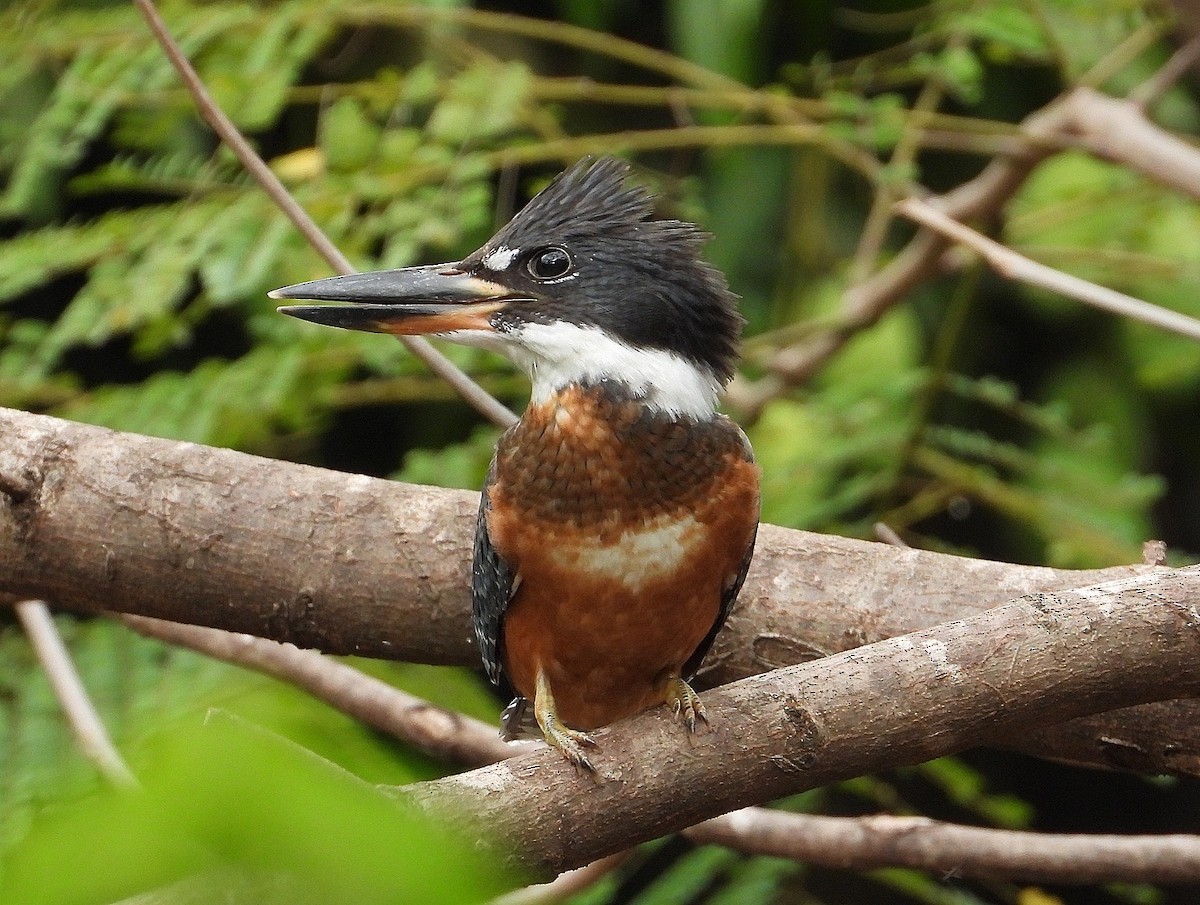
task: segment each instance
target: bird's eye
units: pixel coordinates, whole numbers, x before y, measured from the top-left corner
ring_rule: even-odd
[[[560,247],[548,247],[534,252],[528,257],[525,263],[525,268],[527,272],[533,279],[543,281],[559,278],[567,274],[572,269],[572,259],[566,250]]]

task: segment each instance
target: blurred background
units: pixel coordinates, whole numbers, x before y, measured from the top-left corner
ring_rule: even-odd
[[[725,408],[746,426],[764,469],[764,521],[867,538],[881,521],[912,546],[1024,563],[1084,568],[1140,561],[1143,541],[1164,539],[1171,563],[1194,562],[1200,543],[1200,344],[998,278],[971,256],[950,252],[867,315],[857,303],[915,234],[890,206],[912,192],[945,193],[975,178],[992,159],[1027,148],[1019,122],[1080,84],[1121,98],[1152,78],[1187,36],[1170,5],[1140,0],[938,0],[932,3],[721,0],[383,3],[311,0],[265,2],[164,2],[163,13],[212,94],[359,270],[456,259],[474,250],[556,172],[586,153],[620,153],[661,196],[660,215],[696,221],[713,234],[707,256],[725,271],[747,317],[743,366]],[[126,2],[30,0],[0,10],[0,406],[418,483],[478,488],[499,433],[389,338],[319,328],[276,315],[266,291],[331,272],[206,127],[136,10]],[[156,837],[95,789],[18,627],[0,610],[0,852],[10,852],[9,879],[65,862],[55,902],[110,902],[204,866],[265,862],[338,872],[292,844],[264,856],[244,823],[268,835],[284,793],[263,791],[275,775],[295,776],[304,749],[373,782],[407,782],[446,770],[280,684],[144,640],[104,620],[58,619],[108,725],[136,759],[156,764],[170,826]],[[1178,311],[1200,317],[1200,203],[1117,162],[1107,162],[1065,141],[977,226],[1030,258]],[[827,814],[912,813],[984,825],[1053,831],[1196,832],[1197,781],[1087,772],[994,752],[979,752],[809,793],[784,805]],[[1125,885],[1080,889],[965,880],[900,870],[834,871],[661,840],[575,900],[579,903],[1185,903],[1196,891]],[[426,833],[414,826],[365,866],[402,878],[324,901],[472,901],[516,881],[457,869],[453,848],[397,855]],[[498,704],[475,673],[395,664],[361,664],[397,684],[493,722]],[[1193,143],[1200,128],[1196,70],[1152,96],[1152,120]],[[527,384],[502,358],[447,345],[443,351],[514,409],[524,405]],[[233,817],[200,805],[228,776],[199,778],[216,760],[243,757],[261,765],[226,790]],[[189,736],[191,719],[215,706],[231,717],[219,751]],[[145,846],[145,873],[125,864],[108,885],[93,882],[132,847]],[[352,812],[356,804],[314,796],[308,815]],[[80,861],[80,838],[98,846]]]

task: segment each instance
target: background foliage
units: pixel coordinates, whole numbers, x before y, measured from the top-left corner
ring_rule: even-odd
[[[882,265],[911,232],[878,216],[913,183],[942,191],[974,175],[1028,113],[1084,79],[1118,95],[1149,75],[1172,49],[1170,11],[1145,0],[943,0],[930,4],[674,0],[651,8],[633,1],[407,5],[323,0],[188,2],[163,4],[170,24],[218,100],[344,252],[363,270],[458,258],[477,246],[553,173],[585,152],[625,152],[663,196],[662,214],[697,220],[714,234],[708,255],[727,272],[748,316],[744,385],[765,375],[781,352],[843,325],[842,292]],[[43,0],[7,6],[0,24],[0,405],[418,482],[477,487],[497,434],[389,340],[316,328],[277,316],[265,292],[329,272],[207,131],[131,5]],[[1164,537],[1181,561],[1200,549],[1200,346],[999,281],[974,264],[959,262],[846,343],[811,379],[740,410],[765,470],[764,519],[784,525],[865,536],[882,520],[915,545],[1004,559],[1079,567],[1137,561],[1143,539]],[[318,788],[310,814],[357,813],[383,828],[366,788],[346,789],[332,763],[370,781],[404,782],[438,769],[280,686],[131,637],[110,624],[62,622],[109,722],[130,750],[155,752],[162,801],[178,804],[216,793],[243,800],[258,776],[303,777]],[[1123,168],[1073,152],[1043,164],[1008,207],[999,235],[1030,257],[1200,317],[1200,207]],[[1039,829],[1181,830],[1196,788],[1060,769],[998,754],[978,754],[816,792],[787,805],[846,814],[880,809]],[[1039,891],[889,870],[853,876],[669,842],[653,846],[579,902],[1164,902],[1171,892],[1144,888]],[[0,887],[80,837],[97,819],[128,846],[138,820],[89,796],[91,785],[17,631],[0,632],[0,842],[12,855]],[[270,795],[239,816],[188,810],[167,836],[181,846],[156,873],[117,872],[111,888],[79,882],[96,864],[81,862],[50,901],[102,902],[203,869],[295,870],[328,880],[334,867],[294,848],[268,846]],[[399,889],[462,880],[440,900],[478,897],[504,881],[451,870],[451,853],[417,851],[424,827],[382,830],[393,854],[361,855],[379,875],[407,864],[398,886],[367,884],[354,901],[395,901]],[[473,676],[379,667],[451,706],[494,717]],[[515,408],[526,390],[507,363],[479,351],[444,351]],[[1158,122],[1189,135],[1200,127],[1196,94],[1185,83],[1155,109]],[[241,787],[203,771],[222,758],[260,765]],[[329,775],[321,781],[299,751],[317,751]],[[196,727],[197,716],[213,706],[233,715]]]

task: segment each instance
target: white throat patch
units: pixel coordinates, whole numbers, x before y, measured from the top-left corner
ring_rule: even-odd
[[[490,349],[504,355],[526,371],[532,382],[531,403],[547,402],[557,391],[573,384],[593,384],[603,381],[613,381],[624,385],[650,408],[670,415],[706,420],[714,415],[721,384],[710,370],[668,351],[656,349],[637,349],[606,334],[598,328],[561,322],[550,324],[526,323],[510,334],[479,331],[460,331],[443,334],[448,340]]]
[[[550,325],[527,323],[521,327],[508,351],[509,356],[529,373],[533,385],[532,402],[546,401],[562,388],[574,384],[589,384],[608,380],[624,384],[649,407],[671,415],[707,420],[714,414],[720,386],[714,375],[705,368],[665,350],[635,348],[613,338],[597,328],[558,322]]]

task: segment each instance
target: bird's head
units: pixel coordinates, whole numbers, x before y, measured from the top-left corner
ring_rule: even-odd
[[[352,303],[338,306],[281,306],[280,312],[319,324],[402,335],[435,334],[460,343],[492,349],[510,358],[530,374],[536,402],[569,385],[617,381],[650,405],[670,413],[700,417],[711,414],[719,389],[731,378],[742,319],[722,274],[699,257],[706,235],[688,222],[651,219],[653,197],[641,188],[627,184],[628,166],[612,158],[584,159],[560,175],[481,248],[459,262],[333,277],[274,290],[270,297]]]

